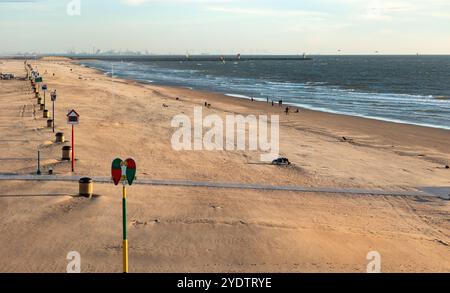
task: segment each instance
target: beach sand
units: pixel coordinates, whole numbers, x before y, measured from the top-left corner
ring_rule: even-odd
[[[287,115],[277,106],[200,91],[143,84],[109,77],[93,69],[85,68],[64,59],[37,60],[39,70],[50,89],[57,89],[56,129],[65,133],[70,146],[70,127],[64,119],[68,111],[74,108],[80,115],[81,124],[75,127],[76,176],[109,176],[112,159],[133,157],[138,165],[138,179],[167,179],[322,187],[409,190],[422,186],[450,186],[450,171],[444,167],[450,164],[450,131],[305,110]],[[383,272],[450,272],[450,242],[449,201],[431,197],[375,196],[339,194],[144,186],[138,185],[128,188],[128,236],[130,248],[130,272],[365,272],[368,262],[366,256],[371,250],[381,253]],[[110,184],[95,184],[95,199],[77,198],[78,183],[0,181],[0,272],[66,272],[68,251],[79,251],[82,272],[122,272],[121,188]],[[173,151],[170,141],[175,129],[171,127],[171,119],[178,114],[193,116],[194,106],[203,106],[206,100],[212,107],[203,109],[204,115],[215,114],[224,117],[228,114],[280,114],[280,153],[294,162],[292,166],[278,167],[259,163],[260,153],[248,151]],[[61,144],[54,144],[54,135],[37,109],[28,80],[0,81],[0,173],[32,174],[37,170],[37,148],[41,150],[43,171],[51,167],[57,175],[71,175],[69,162],[61,162]],[[0,60],[0,72],[12,72],[19,77],[25,75],[23,60]]]

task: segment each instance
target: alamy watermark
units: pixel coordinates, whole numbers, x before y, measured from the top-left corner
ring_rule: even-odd
[[[367,266],[367,273],[381,273],[381,255],[379,252],[375,251],[372,251],[367,254],[367,257],[366,257],[369,262]]]
[[[240,115],[226,115],[225,121],[218,115],[214,114],[203,117],[202,107],[194,107],[194,118],[193,122],[189,116],[182,114],[176,116],[172,119],[171,126],[174,128],[178,128],[173,135],[171,140],[172,148],[177,151],[200,151],[204,150],[211,151],[259,151],[265,153],[260,156],[261,161],[266,162],[271,162],[279,157],[279,115],[271,115],[270,118],[266,115],[250,115],[246,116]]]
[[[72,16],[80,16],[81,14],[81,0],[71,0],[67,5],[67,10],[66,8],[67,15]]]
[[[69,261],[66,268],[66,272],[69,273],[81,273],[81,256],[79,252],[75,251],[72,251],[68,253],[66,257],[67,261]]]

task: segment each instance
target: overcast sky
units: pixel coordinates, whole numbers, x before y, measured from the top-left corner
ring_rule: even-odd
[[[136,50],[164,54],[206,53],[231,54],[241,53],[278,54],[296,54],[305,52],[309,54],[336,54],[340,49],[342,54],[372,54],[378,51],[382,54],[450,54],[450,0],[257,0],[81,0],[81,14],[76,16],[78,9],[74,6],[67,12],[67,5],[78,0],[62,0],[0,0],[0,53],[27,52],[49,53],[66,52],[70,50],[91,52],[95,49]]]

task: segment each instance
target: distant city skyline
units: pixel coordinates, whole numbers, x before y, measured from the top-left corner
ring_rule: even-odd
[[[0,54],[31,53],[44,54],[76,52],[95,53],[110,51],[146,54],[289,54],[413,54],[450,54],[450,1],[444,0],[392,0],[307,0],[303,1],[285,0],[116,0],[109,1],[97,0],[34,0],[24,1],[0,0]]]

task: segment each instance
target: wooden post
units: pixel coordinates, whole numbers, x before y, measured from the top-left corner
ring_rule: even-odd
[[[38,166],[37,175],[41,175],[40,164],[40,150],[38,150]]]

